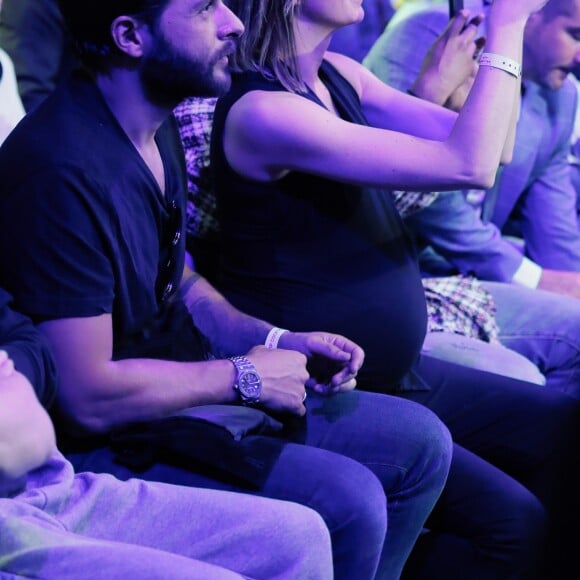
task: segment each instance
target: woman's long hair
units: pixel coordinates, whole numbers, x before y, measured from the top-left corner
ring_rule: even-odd
[[[245,27],[245,31],[238,43],[236,54],[232,61],[234,71],[241,72],[249,70],[259,72],[267,78],[275,78],[288,90],[292,92],[304,92],[306,88],[296,65],[296,50],[293,25],[295,13],[299,4],[299,0],[229,0],[228,5],[241,20]]]

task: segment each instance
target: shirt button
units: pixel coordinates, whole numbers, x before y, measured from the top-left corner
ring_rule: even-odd
[[[181,237],[181,233],[178,229],[175,234],[172,240],[172,245],[175,246],[177,245]]]
[[[169,282],[171,283],[168,283],[164,290],[162,297],[162,299],[163,301],[167,299],[171,293],[173,289],[173,283]]]

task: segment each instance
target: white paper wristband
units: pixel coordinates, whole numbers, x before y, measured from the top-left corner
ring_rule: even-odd
[[[276,327],[273,327],[269,332],[267,336],[264,345],[269,349],[276,349],[280,338],[284,333],[288,332],[288,330]]]
[[[498,54],[485,52],[480,56],[479,63],[480,66],[486,66],[496,68],[504,71],[516,78],[521,78],[521,64],[511,58]]]

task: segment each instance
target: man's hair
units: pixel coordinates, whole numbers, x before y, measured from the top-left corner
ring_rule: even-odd
[[[148,24],[152,25],[170,0],[58,0],[65,23],[82,60],[87,67],[98,70],[103,68],[109,57],[117,52],[111,33],[111,25],[114,19],[122,15],[133,16]]]
[[[578,11],[578,4],[577,0],[551,0],[540,10],[546,22],[558,16],[563,15],[572,16]]]
[[[304,92],[306,88],[296,65],[296,52],[293,25],[295,12],[298,6],[298,0],[229,0],[228,5],[244,24],[245,31],[238,43],[235,56],[232,60],[232,70],[239,72],[250,70],[259,72],[268,78],[275,78],[288,90],[294,92]]]

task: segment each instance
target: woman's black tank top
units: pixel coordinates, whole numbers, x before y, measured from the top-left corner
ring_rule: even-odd
[[[346,184],[301,172],[292,172],[278,181],[265,183],[246,179],[232,170],[225,158],[222,143],[224,123],[229,110],[240,97],[251,90],[286,91],[283,86],[256,73],[234,75],[231,92],[219,100],[215,113],[212,137],[212,170],[223,237],[223,258],[218,286],[231,302],[243,311],[282,327],[297,331],[324,330],[342,334],[361,345],[366,353],[365,363],[359,375],[359,387],[383,391],[393,391],[418,357],[426,330],[426,305],[414,249],[388,192]],[[349,122],[367,125],[358,97],[351,85],[329,63],[324,62],[319,73],[341,117]],[[323,107],[313,92],[302,95]]]

